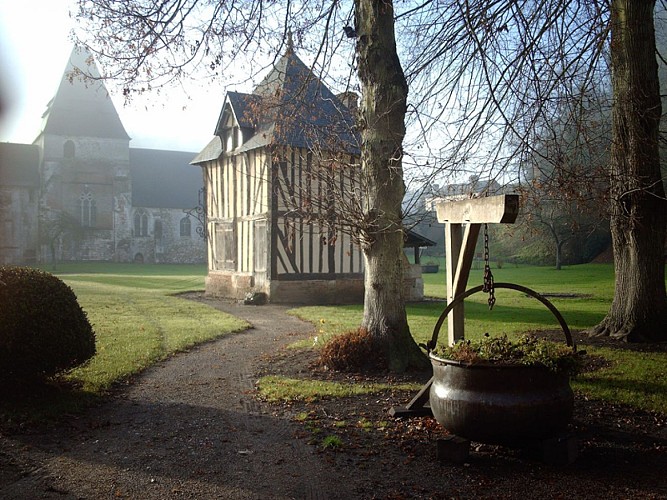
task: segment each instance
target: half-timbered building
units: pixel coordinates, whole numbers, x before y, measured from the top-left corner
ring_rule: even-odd
[[[208,258],[207,295],[242,298],[249,293],[263,293],[272,302],[333,303],[360,301],[363,296],[363,254],[355,243],[354,218],[360,202],[359,148],[353,128],[355,99],[349,94],[335,96],[297,56],[290,47],[251,94],[232,92],[226,94],[212,140],[192,162],[203,169],[206,188]]]

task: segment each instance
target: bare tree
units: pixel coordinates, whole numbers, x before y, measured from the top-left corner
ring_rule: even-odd
[[[51,259],[52,270],[55,271],[57,268],[58,245],[62,243],[64,237],[68,237],[73,242],[79,241],[83,236],[81,225],[79,220],[63,210],[55,211],[48,211],[41,209],[39,219],[39,242],[48,246]]]
[[[564,249],[569,244],[608,229],[608,201],[609,185],[607,173],[609,162],[610,134],[610,102],[608,93],[595,94],[581,97],[576,117],[570,115],[571,109],[567,106],[560,115],[554,116],[551,122],[544,124],[534,131],[530,150],[519,162],[524,177],[518,189],[522,199],[522,219],[519,223],[531,232],[548,234],[554,248],[556,269],[561,269]]]
[[[593,333],[633,340],[666,338],[663,326],[667,318],[664,277],[665,199],[658,149],[658,128],[661,112],[654,25],[655,0],[568,1],[556,0],[518,2],[473,0],[453,0],[442,2],[424,2],[418,9],[399,14],[399,30],[410,39],[412,49],[403,60],[415,105],[414,122],[429,124],[426,130],[442,131],[441,164],[464,168],[472,162],[491,178],[508,172],[515,160],[546,156],[535,144],[540,134],[550,134],[548,125],[569,116],[574,127],[585,114],[590,94],[608,88],[612,106],[611,157],[607,171],[610,183],[609,202],[616,272],[615,297],[607,316]],[[545,157],[566,176],[558,154]]]
[[[667,339],[667,300],[665,295],[664,252],[667,215],[664,186],[661,177],[659,146],[659,126],[662,113],[659,86],[654,23],[655,0],[613,0],[611,6],[611,34],[612,86],[615,99],[612,118],[611,179],[611,227],[615,266],[615,294],[609,313],[593,332],[598,335],[608,335],[634,341],[649,339],[662,340]]]
[[[362,168],[365,179],[365,217],[372,222],[362,235],[362,246],[366,260],[364,316],[362,326],[384,342],[393,369],[404,369],[411,366],[420,366],[424,357],[409,336],[403,288],[403,221],[401,205],[405,193],[402,165],[403,151],[402,147],[405,130],[404,120],[407,106],[408,88],[397,53],[394,36],[394,14],[391,2],[355,0],[355,27],[357,34],[358,69],[362,87],[361,123],[362,143]]]
[[[379,339],[393,329],[407,339],[409,333],[402,314],[392,316],[386,306],[404,310],[400,295],[390,305],[387,292],[402,278],[395,261],[399,246],[400,202],[406,174],[430,182],[446,173],[467,175],[481,172],[492,180],[508,175],[517,159],[542,154],[534,147],[536,135],[567,109],[573,120],[582,115],[590,92],[607,87],[613,100],[610,208],[616,267],[615,298],[608,315],[596,332],[630,339],[664,338],[667,309],[664,280],[665,198],[657,147],[660,106],[653,20],[655,0],[563,0],[527,1],[449,0],[404,2],[396,13],[390,0],[344,2],[332,0],[273,2],[258,0],[223,2],[216,0],[144,1],[80,0],[79,18],[88,30],[88,43],[124,83],[126,96],[170,80],[191,76],[195,68],[209,68],[211,74],[227,75],[243,56],[255,61],[241,72],[245,76],[261,71],[280,51],[290,28],[299,46],[313,50],[313,66],[323,78],[337,76],[353,83],[356,71],[362,86],[362,159],[368,197],[362,207],[368,286],[364,322]],[[373,144],[382,126],[393,139]],[[396,47],[389,35],[377,32],[377,26],[399,34]],[[404,355],[394,366],[410,366],[412,355]],[[356,43],[356,62],[352,58],[348,36]]]

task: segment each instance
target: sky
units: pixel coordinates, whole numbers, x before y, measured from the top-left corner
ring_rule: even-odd
[[[69,15],[69,10],[76,8],[76,0],[0,0],[0,87],[4,111],[0,119],[0,142],[32,143],[40,131],[41,118],[49,101],[54,97],[66,67],[73,45],[68,36],[75,22]],[[158,97],[153,95],[135,99],[130,106],[126,106],[111,84],[107,84],[116,108],[131,139],[130,146],[198,152],[211,140],[226,90],[219,85],[211,84],[210,88],[190,87],[185,81],[186,90],[171,91]]]

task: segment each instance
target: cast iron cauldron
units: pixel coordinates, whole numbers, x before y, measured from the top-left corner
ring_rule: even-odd
[[[436,324],[432,341],[428,345],[429,354],[433,367],[433,382],[430,389],[430,406],[435,417],[442,426],[453,434],[478,442],[511,445],[520,445],[525,442],[553,437],[565,430],[572,417],[574,399],[567,375],[550,371],[545,367],[510,364],[480,363],[471,364],[439,358],[429,351],[435,347],[439,330],[446,316],[457,303],[484,288],[480,286],[472,288],[452,301],[443,312]],[[542,296],[523,286],[507,283],[496,283],[495,288],[509,288],[527,293],[544,303],[555,315],[564,331],[568,345],[573,346],[570,331],[559,312]]]

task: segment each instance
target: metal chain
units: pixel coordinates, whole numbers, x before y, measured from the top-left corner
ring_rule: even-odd
[[[488,301],[489,308],[491,311],[496,301],[494,286],[494,278],[490,266],[489,243],[488,224],[484,223],[484,266],[483,287],[482,291],[489,294]]]

